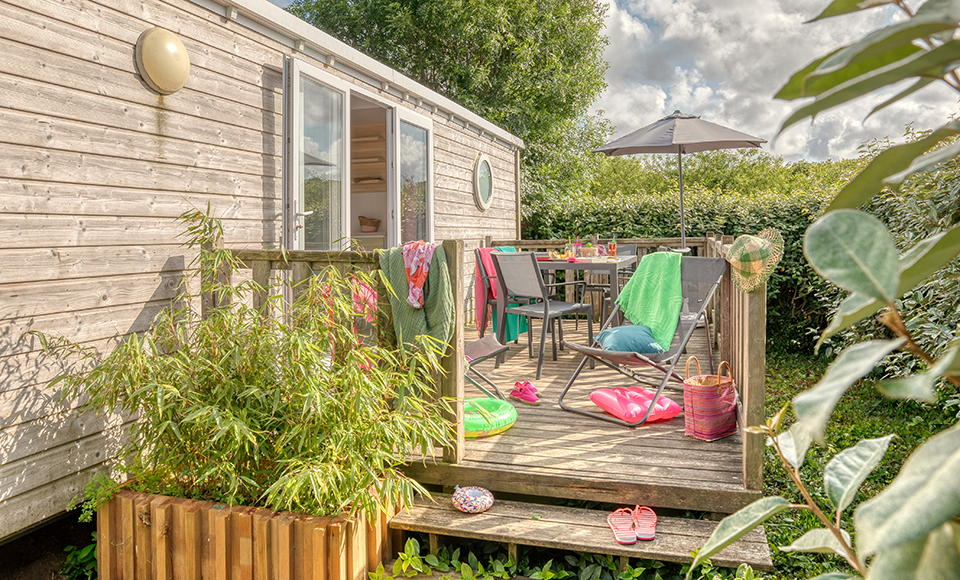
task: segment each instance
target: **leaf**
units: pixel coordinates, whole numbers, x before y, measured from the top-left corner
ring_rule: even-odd
[[[885,549],[874,558],[869,571],[869,580],[960,580],[960,560],[955,533],[956,527],[950,523],[945,523],[920,539]]]
[[[922,77],[909,87],[898,93],[894,96],[886,100],[873,108],[864,120],[865,121],[873,115],[886,108],[915,93],[921,90],[927,86],[935,82],[940,79],[929,77]]]
[[[808,117],[814,117],[821,112],[905,79],[922,76],[940,77],[951,69],[954,63],[960,59],[960,41],[950,41],[930,51],[922,51],[901,60],[868,72],[841,84],[817,96],[813,102],[795,111],[782,125],[778,133],[781,133],[794,124]]]
[[[835,0],[817,16],[807,23],[827,18],[859,11],[868,7],[861,7],[860,5],[863,0]],[[894,3],[897,0],[880,0],[880,4]],[[871,2],[869,7],[877,5]]]
[[[824,485],[828,498],[839,513],[848,507],[855,497],[860,486],[866,478],[876,467],[883,457],[894,435],[893,434],[880,438],[862,440],[852,447],[846,449],[834,456],[824,469]]]
[[[960,252],[960,225],[950,230],[924,239],[900,256],[899,261],[900,283],[896,296],[901,296],[929,277],[934,273],[955,259]],[[884,306],[883,302],[855,293],[847,297],[841,304],[836,315],[819,339],[815,347],[815,352],[825,339],[877,312]]]
[[[855,62],[834,72],[813,76],[814,72],[824,61],[842,48],[812,62],[792,76],[788,81],[778,92],[774,98],[793,100],[806,97],[815,97],[841,84],[866,73],[902,60],[922,50],[921,48],[913,45],[905,45],[889,52]]]
[[[957,476],[960,471],[960,425],[956,425],[935,435],[922,445],[907,459],[896,478],[879,494],[861,504],[854,513],[858,552],[864,557],[883,551],[890,547],[919,539],[960,513],[960,480]]]
[[[827,208],[824,213],[843,208],[854,209],[867,202],[883,188],[883,180],[909,167],[915,158],[933,147],[945,138],[960,133],[960,121],[953,121],[941,127],[922,139],[912,142],[893,146],[883,151],[872,160],[865,169],[861,172],[842,189]]]
[[[810,579],[813,580],[846,580],[855,577],[848,574],[836,572],[831,572],[829,573],[822,574]]]
[[[960,3],[955,0],[928,0],[910,19],[895,23],[872,32],[857,42],[839,51],[827,59],[821,64],[819,72],[824,73],[841,68],[857,58],[862,58],[866,55],[883,53],[900,46],[910,44],[914,41],[938,32],[956,28],[960,17]]]
[[[867,341],[845,349],[828,368],[819,382],[810,389],[793,398],[794,412],[798,420],[816,441],[822,443],[826,424],[838,401],[852,384],[872,371],[876,364],[894,350],[904,343],[904,339],[886,341]]]
[[[939,377],[948,373],[955,363],[956,359],[957,349],[953,348],[931,366],[929,371],[902,378],[891,379],[880,382],[876,387],[879,392],[892,399],[916,400],[931,403],[936,402],[938,398],[934,386]]]
[[[780,434],[776,439],[782,453],[789,464],[798,469],[802,465],[812,440],[808,432],[804,429],[800,423],[794,423],[787,432]]]
[[[833,533],[829,529],[814,529],[807,532],[788,546],[778,548],[783,552],[798,552],[831,553],[838,555],[844,558],[847,558],[847,553],[843,546]],[[845,530],[840,531],[848,546],[852,546],[850,535]]]
[[[686,576],[688,580],[696,566],[722,550],[774,515],[788,508],[792,504],[782,497],[764,497],[754,502],[737,512],[723,519],[716,528],[711,536],[697,554]]]
[[[908,168],[901,172],[890,176],[884,179],[884,183],[888,185],[899,186],[908,176],[918,173],[927,172],[933,169],[943,162],[951,159],[960,154],[960,142],[955,142],[946,146],[928,153],[914,160]]]
[[[831,212],[821,217],[809,227],[804,237],[803,248],[808,261],[821,276],[850,291],[859,293],[889,303],[894,302],[899,285],[899,272],[898,253],[890,233],[879,219],[863,212],[845,209]]]

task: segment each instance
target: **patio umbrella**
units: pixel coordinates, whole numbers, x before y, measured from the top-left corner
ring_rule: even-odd
[[[677,153],[679,177],[681,232],[681,246],[686,249],[683,187],[682,154],[721,149],[759,147],[765,140],[703,120],[699,116],[681,113],[678,109],[672,114],[594,150],[610,156],[628,155],[642,153]]]

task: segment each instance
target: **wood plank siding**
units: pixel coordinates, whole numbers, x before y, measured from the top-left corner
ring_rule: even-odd
[[[386,104],[413,109],[433,120],[435,238],[465,240],[468,263],[461,274],[472,289],[472,251],[486,237],[517,238],[517,148],[523,143],[471,114],[425,88],[413,95],[416,84],[312,29],[302,35],[313,48],[301,50],[289,31],[304,24],[262,0],[241,0],[240,19],[225,18],[224,7],[213,0],[0,0],[0,475],[0,541],[62,512],[92,474],[109,471],[108,460],[123,437],[124,416],[77,416],[77,401],[60,401],[57,393],[45,386],[61,367],[41,354],[36,340],[20,340],[24,330],[38,330],[102,348],[144,329],[170,301],[196,254],[181,247],[176,216],[192,208],[206,209],[223,220],[227,247],[251,249],[277,248],[283,239],[285,59],[295,57],[379,96]],[[155,26],[170,29],[181,39],[191,58],[191,74],[184,89],[161,97],[147,88],[135,68],[134,47],[142,32]],[[494,201],[484,214],[473,203],[472,165],[482,151],[490,160],[494,174]],[[341,47],[335,63],[321,56],[316,46]]]

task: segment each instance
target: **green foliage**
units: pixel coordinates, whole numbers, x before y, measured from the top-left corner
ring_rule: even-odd
[[[458,573],[463,580],[504,580],[518,576],[539,580],[680,580],[691,566],[638,559],[621,572],[619,558],[609,555],[577,553],[518,545],[518,561],[514,562],[507,557],[503,546],[498,543],[450,538],[451,543],[441,545],[436,553],[423,555],[420,541],[411,536],[396,560],[391,575],[380,564],[375,572],[369,573],[369,580],[395,580],[421,575],[431,576],[437,573],[441,578],[452,577],[448,574]],[[698,580],[762,580],[762,576],[756,575],[749,565],[743,564],[734,570],[715,567],[706,562],[697,568],[694,578]]]
[[[66,546],[63,550],[66,554],[64,561],[60,564],[59,573],[64,580],[91,580],[97,578],[97,536],[96,532],[92,532],[92,542],[85,546],[81,547],[70,545]]]
[[[866,177],[854,179],[828,212],[808,229],[803,246],[808,259],[822,276],[851,293],[831,329],[842,328],[864,317],[862,311],[874,300],[884,309],[878,320],[896,339],[867,341],[846,348],[815,386],[792,398],[796,424],[783,433],[785,406],[762,426],[747,427],[748,432],[766,434],[781,463],[804,498],[800,509],[809,510],[820,524],[787,548],[838,554],[856,572],[869,580],[909,578],[960,578],[960,481],[954,476],[960,467],[960,425],[943,429],[913,451],[892,483],[855,508],[856,550],[844,526],[844,514],[860,486],[879,463],[892,438],[866,440],[835,456],[825,468],[825,492],[836,509],[833,519],[824,514],[822,497],[813,497],[801,476],[804,442],[814,439],[825,445],[828,421],[847,392],[895,349],[917,359],[930,372],[877,387],[884,395],[913,399],[932,395],[933,378],[941,374],[954,389],[960,386],[957,350],[952,348],[938,360],[914,339],[914,329],[905,324],[900,310],[904,297],[938,270],[955,263],[960,252],[960,236],[953,240],[935,210],[920,238],[901,256],[893,235],[876,218],[848,207],[862,203],[884,183],[896,191],[915,173],[932,170],[960,153],[955,143],[943,144],[954,132],[945,130],[931,134],[939,139],[920,139],[921,146],[896,148],[888,164],[869,164]],[[888,85],[916,76],[938,78],[960,92],[960,78],[956,74],[960,44],[951,39],[960,25],[960,3],[953,0],[928,0],[913,15],[904,3],[895,4],[908,16],[873,32],[849,47],[844,47],[811,64],[787,83],[795,86],[785,98],[816,97],[784,121],[784,127]],[[750,506],[724,520],[704,547],[717,551],[758,523],[757,510]],[[805,92],[811,82],[844,71],[850,78],[816,94]],[[876,2],[852,4],[847,0],[834,0],[823,17],[874,7]],[[892,55],[890,65],[877,62],[876,55]],[[781,497],[759,499],[782,503]],[[842,577],[840,572],[821,577]],[[922,147],[934,147],[924,154]]]
[[[442,0],[369,0],[365,2],[317,0],[295,0],[287,10],[353,47],[385,63],[521,137],[526,142],[525,161],[532,171],[526,175],[534,183],[585,188],[583,170],[588,169],[593,155],[588,152],[602,144],[609,132],[609,124],[601,117],[588,114],[589,107],[605,88],[603,52],[608,40],[602,35],[606,6],[593,0],[477,0],[469,2]]]
[[[147,332],[131,337],[104,357],[88,348],[40,336],[46,351],[65,357],[76,356],[97,363],[87,372],[68,373],[57,378],[65,397],[85,399],[81,409],[118,412],[138,417],[131,427],[129,442],[119,457],[132,458],[133,489],[153,493],[325,515],[364,510],[371,516],[391,501],[409,502],[421,486],[400,472],[404,454],[413,448],[427,455],[449,439],[449,426],[440,414],[446,403],[434,401],[441,352],[426,339],[410,352],[375,342],[377,317],[360,295],[377,284],[368,274],[325,269],[310,280],[286,313],[286,320],[270,307],[261,313],[248,305],[253,283],[225,286],[212,274],[237,267],[233,253],[223,250],[202,251],[198,257],[202,289],[220,297],[221,305],[204,317],[191,307],[191,295],[184,293],[176,306],[160,314]],[[194,211],[180,218],[187,226],[188,246],[215,245],[222,235],[220,223]]]

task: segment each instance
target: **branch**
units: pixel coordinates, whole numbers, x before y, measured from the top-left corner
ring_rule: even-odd
[[[845,558],[852,567],[862,576],[866,577],[866,573],[863,566],[857,558],[851,546],[849,546],[844,538],[838,525],[835,526],[814,501],[807,490],[800,477],[799,467],[793,467],[786,459],[781,450],[776,437],[771,437],[774,447],[784,466],[807,503],[806,508],[811,510],[816,517],[827,527],[840,543],[846,553]],[[838,521],[839,519],[839,509],[838,511]]]
[[[913,339],[911,334],[898,310],[894,304],[889,304],[889,310],[879,317],[880,321],[889,329],[899,336],[905,338],[906,342],[901,349],[909,352],[923,361],[929,366],[933,366],[936,360],[919,345]],[[955,386],[960,388],[960,378],[949,376],[943,376]]]

